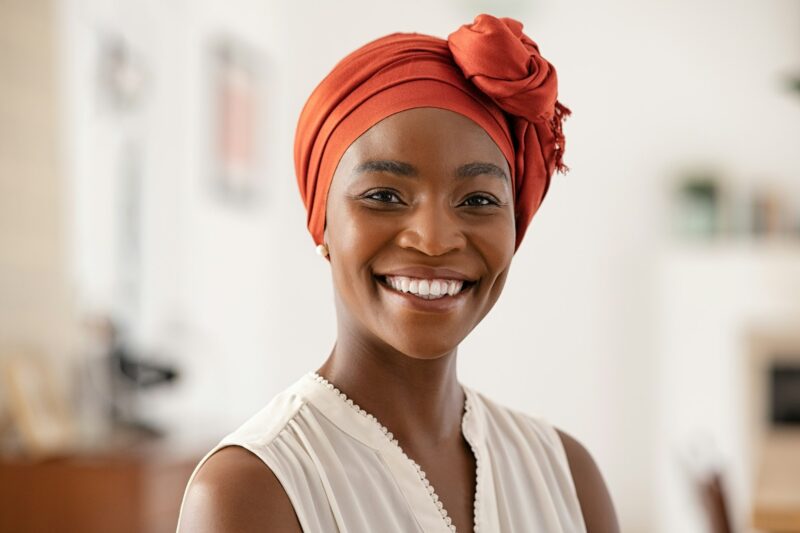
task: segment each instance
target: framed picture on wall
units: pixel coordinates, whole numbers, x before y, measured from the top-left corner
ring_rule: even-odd
[[[262,195],[264,186],[263,165],[264,130],[262,117],[264,112],[263,84],[261,78],[261,55],[251,46],[233,37],[219,37],[213,41],[211,48],[211,132],[210,139],[212,159],[212,186],[216,194],[228,201],[239,203],[251,203]]]

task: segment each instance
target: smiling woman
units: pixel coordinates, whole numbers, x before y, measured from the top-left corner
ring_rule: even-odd
[[[336,295],[340,329],[366,328],[372,342],[387,344],[404,357],[439,359],[457,346],[488,312],[500,295],[514,251],[515,233],[512,188],[508,175],[508,162],[487,133],[470,119],[450,110],[426,107],[402,111],[381,120],[351,144],[339,162],[328,194],[325,238],[329,251]],[[345,339],[336,341],[348,355],[355,351],[340,345]],[[459,293],[448,294],[451,286],[459,285]]]
[[[516,249],[546,193],[552,173],[560,168],[564,145],[560,120],[569,112],[556,101],[556,75],[517,21],[482,15],[444,40],[417,34],[394,34],[369,43],[340,62],[311,95],[298,124],[295,153],[300,191],[307,208],[309,230],[331,267],[337,318],[337,341],[321,368],[304,376],[211,450],[198,465],[186,489],[179,524],[180,531],[433,532],[617,532],[614,509],[597,466],[583,446],[539,416],[532,416],[501,406],[457,380],[457,349],[499,299]]]

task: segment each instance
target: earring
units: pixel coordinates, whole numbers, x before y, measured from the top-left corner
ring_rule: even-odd
[[[316,247],[316,250],[317,254],[323,257],[327,257],[329,254],[328,248],[326,244],[321,244]]]

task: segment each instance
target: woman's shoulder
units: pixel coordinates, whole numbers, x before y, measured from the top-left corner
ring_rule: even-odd
[[[268,446],[287,426],[298,414],[303,408],[307,402],[303,387],[305,380],[305,376],[277,394],[264,406],[233,431],[224,437],[220,444],[230,443],[235,444],[248,444],[258,447]]]
[[[232,532],[263,531],[266,524],[275,532],[302,532],[301,526],[286,492],[274,472],[262,461],[245,448],[232,445],[217,449],[202,465],[187,488],[178,525],[178,532]]]
[[[545,416],[533,415],[506,406],[488,397],[482,393],[470,389],[473,400],[483,412],[489,438],[493,437],[506,443],[510,441],[518,445],[537,449],[537,457],[558,468],[571,479],[575,495],[579,503],[587,531],[594,532],[618,532],[619,528],[613,503],[600,470],[588,449],[575,437],[552,424]]]
[[[200,460],[188,481],[181,507],[178,529],[182,531],[249,531],[253,524],[275,524],[275,531],[302,531],[284,481],[287,477],[286,470],[302,459],[285,455],[294,448],[279,444],[289,425],[301,412],[306,403],[301,387],[302,379],[276,395],[263,407],[225,437]]]
[[[558,434],[563,445],[568,462],[587,530],[591,532],[615,533],[619,531],[619,525],[612,499],[600,470],[592,456],[582,443],[568,433],[556,428]]]
[[[478,412],[480,430],[485,433],[488,439],[497,439],[517,441],[525,445],[532,445],[544,447],[558,459],[566,459],[561,441],[554,425],[544,416],[530,414],[518,409],[512,408],[493,399],[484,393],[468,387],[464,387],[469,394],[472,405],[471,409]]]

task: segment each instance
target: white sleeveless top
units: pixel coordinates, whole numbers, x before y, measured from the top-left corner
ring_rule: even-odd
[[[451,533],[455,528],[421,468],[403,452],[389,431],[322,377],[311,372],[279,394],[262,409],[219,443],[199,462],[188,482],[187,490],[202,464],[216,451],[228,445],[240,445],[255,454],[273,471],[288,495],[304,532],[381,533]],[[475,454],[477,483],[474,503],[475,531],[483,533],[525,532],[533,533],[586,532],[585,526],[563,446],[555,429],[542,418],[531,417],[498,405],[472,389],[462,385],[466,399],[461,431]]]

